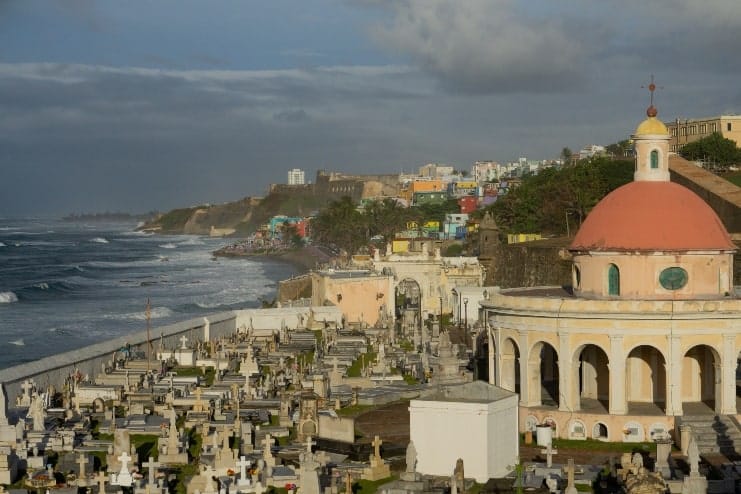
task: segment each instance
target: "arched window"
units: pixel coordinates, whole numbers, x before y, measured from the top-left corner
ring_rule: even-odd
[[[653,169],[657,169],[659,166],[659,158],[658,151],[656,150],[652,150],[650,154],[650,168]]]
[[[620,296],[620,277],[619,268],[614,264],[610,264],[608,270],[608,295],[613,296]]]

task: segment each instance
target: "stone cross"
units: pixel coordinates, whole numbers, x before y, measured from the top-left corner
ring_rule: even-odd
[[[102,470],[100,470],[95,478],[95,479],[98,484],[99,490],[99,494],[105,494],[105,484],[109,479]]]
[[[307,449],[307,453],[312,453],[312,446],[317,444],[314,441],[313,443],[311,435],[307,435],[307,444],[306,442]]]
[[[79,475],[78,479],[85,479],[86,474],[85,473],[85,466],[87,462],[87,458],[85,454],[81,453],[80,454],[77,461],[80,467]]]
[[[549,443],[546,448],[546,449],[540,451],[541,454],[545,454],[546,456],[546,464],[547,468],[551,468],[552,466],[552,460],[553,455],[558,454],[557,450],[553,449],[552,445],[553,444],[549,442]]]
[[[181,342],[181,349],[187,349],[186,344],[186,343],[188,340],[188,338],[184,335],[179,339]]]
[[[142,466],[148,468],[148,486],[153,486],[155,483],[155,478],[156,470],[160,465],[160,463],[154,461],[153,457],[150,456],[147,462],[143,463]]]
[[[575,469],[574,462],[573,458],[568,458],[568,466],[564,469],[567,474],[567,486],[563,494],[576,494],[577,492],[574,481]]]
[[[383,442],[379,437],[380,436],[376,435],[372,444],[374,448],[375,456],[376,460],[381,458],[380,451],[380,447]]]
[[[246,480],[247,478],[246,469],[251,463],[248,459],[247,461],[245,456],[240,456],[240,460],[236,462],[236,467],[239,468],[240,472],[240,477],[242,481]]]
[[[132,478],[128,466],[128,462],[133,458],[125,451],[117,458],[121,463],[121,467],[119,472],[116,478],[117,485],[124,487],[131,487]]]
[[[203,410],[203,404],[201,400],[202,392],[200,386],[196,388],[195,392],[196,402],[193,407],[193,410],[198,412],[202,412]]]
[[[272,439],[269,433],[268,432],[263,440],[263,458],[268,459],[272,457],[272,453],[271,449],[272,443]]]
[[[32,389],[33,389],[34,384],[32,383],[34,382],[29,379],[28,379],[22,383],[21,387],[23,390],[26,397],[30,398],[30,394]]]

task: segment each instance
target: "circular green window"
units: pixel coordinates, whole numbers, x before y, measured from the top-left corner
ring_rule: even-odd
[[[682,288],[687,284],[688,276],[687,271],[680,267],[671,267],[663,270],[659,276],[659,280],[662,287],[668,290],[677,290]]]

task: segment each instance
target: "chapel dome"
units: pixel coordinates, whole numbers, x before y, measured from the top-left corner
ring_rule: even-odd
[[[654,116],[650,116],[642,122],[640,123],[635,132],[634,135],[638,136],[643,135],[669,135],[669,132],[666,126],[659,119]]]
[[[677,251],[700,250],[735,250],[736,248],[724,226],[713,210],[698,196],[687,188],[672,182],[656,182],[634,181],[618,188],[601,200],[589,214],[576,235],[570,247],[571,251]]]

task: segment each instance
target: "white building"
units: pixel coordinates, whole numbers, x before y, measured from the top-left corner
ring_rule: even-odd
[[[288,178],[287,185],[301,185],[305,184],[305,175],[304,170],[295,168],[288,171]]]
[[[412,400],[410,404],[410,438],[417,452],[417,472],[422,474],[449,477],[459,458],[463,460],[466,477],[471,477],[481,484],[490,478],[503,477],[510,473],[512,466],[518,463],[519,447],[518,438],[518,395],[482,381],[475,381],[467,384],[445,387],[438,393],[429,397]]]

